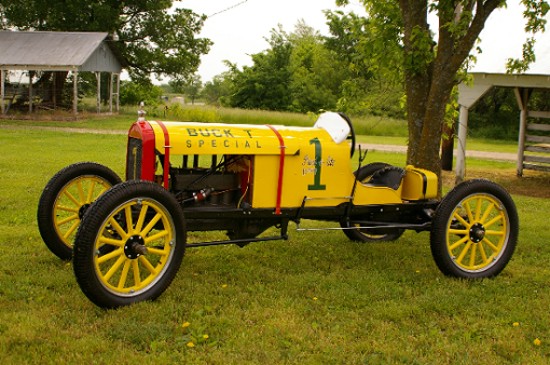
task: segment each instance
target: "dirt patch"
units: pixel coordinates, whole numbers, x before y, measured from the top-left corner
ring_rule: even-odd
[[[469,170],[465,179],[483,178],[493,181],[501,185],[512,194],[542,198],[550,198],[550,173],[539,172],[535,171],[524,171],[524,176],[518,177],[515,170],[509,169],[504,170],[491,170],[485,171]],[[442,178],[445,186],[454,186],[455,176],[453,172],[444,172]]]

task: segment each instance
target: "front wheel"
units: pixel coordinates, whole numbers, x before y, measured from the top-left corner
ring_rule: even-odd
[[[186,240],[183,212],[175,198],[167,191],[157,184],[140,181],[130,181],[117,185],[100,197],[86,213],[76,236],[74,248],[74,270],[78,284],[86,296],[97,305],[104,308],[114,308],[146,300],[154,300],[164,292],[176,275],[184,255]]]
[[[72,256],[73,241],[82,218],[89,206],[102,194],[113,186],[121,182],[117,174],[107,167],[93,162],[81,162],[65,167],[52,177],[44,189],[39,200],[37,215],[38,228],[45,244],[55,255],[64,260],[70,260]]]
[[[519,220],[514,202],[506,190],[493,182],[478,179],[467,181],[457,186],[444,198],[436,211],[432,224],[430,243],[432,254],[438,267],[445,275],[463,278],[483,278],[496,276],[503,270],[511,258],[516,246],[519,228]]]

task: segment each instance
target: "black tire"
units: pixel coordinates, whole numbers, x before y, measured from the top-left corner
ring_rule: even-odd
[[[398,239],[403,234],[404,230],[397,228],[361,228],[353,229],[353,227],[357,225],[352,220],[344,218],[340,223],[344,233],[350,240],[358,242],[370,242],[393,241]],[[366,183],[372,176],[375,172],[387,167],[390,167],[391,165],[379,162],[373,162],[362,167],[354,173],[356,175],[359,182]]]
[[[506,190],[494,183],[486,180],[477,179],[464,182],[457,186],[445,196],[436,211],[433,219],[430,240],[431,251],[438,268],[447,276],[472,279],[493,277],[499,274],[505,267],[511,258],[516,246],[519,228],[519,220],[515,204]]]
[[[70,260],[72,256],[73,241],[82,217],[89,206],[103,193],[113,186],[121,182],[120,177],[108,167],[92,162],[80,162],[66,167],[51,178],[44,189],[39,200],[37,215],[38,227],[42,238],[46,245],[55,255],[64,260]]]
[[[94,303],[103,308],[116,308],[134,303],[158,298],[167,288],[175,277],[183,259],[186,243],[186,233],[182,209],[174,196],[160,186],[154,183],[134,180],[118,184],[101,196],[85,214],[75,240],[73,266],[77,281],[84,294]]]

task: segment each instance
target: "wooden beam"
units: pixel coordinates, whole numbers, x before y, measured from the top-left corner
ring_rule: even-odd
[[[527,146],[524,151],[535,152],[550,153],[550,145],[547,147],[543,145],[536,145],[534,146]]]
[[[2,69],[0,69],[0,87],[1,101],[0,100],[1,107],[1,114],[4,115],[5,115],[6,110],[5,109],[5,73],[6,71]]]
[[[529,130],[542,131],[546,132],[550,132],[550,124],[544,124],[530,123],[527,125],[527,129]]]
[[[538,136],[528,135],[526,138],[527,142],[535,143],[539,143],[550,144],[550,137],[542,136]]]
[[[524,161],[528,162],[532,162],[550,164],[550,157],[538,156],[525,155],[524,157]]]
[[[97,98],[96,102],[97,106],[97,113],[99,114],[101,111],[101,74],[100,72],[96,72],[97,86]]]
[[[550,166],[546,166],[534,164],[526,163],[524,165],[525,170],[526,169],[539,171],[550,172]]]
[[[73,71],[73,115],[75,119],[77,118],[78,110],[78,71],[74,70]]]
[[[550,119],[550,112],[544,111],[529,111],[529,117],[546,119]]]
[[[33,71],[29,71],[29,87],[28,91],[29,95],[29,113],[32,113],[33,111],[33,101],[32,103],[33,95],[33,90],[32,85],[33,85],[32,81],[33,77]]]

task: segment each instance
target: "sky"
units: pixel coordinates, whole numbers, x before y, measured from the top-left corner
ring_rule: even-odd
[[[227,60],[240,66],[251,65],[250,55],[261,52],[269,47],[265,39],[269,37],[271,29],[277,28],[280,23],[285,31],[292,32],[300,19],[324,35],[329,35],[323,10],[337,10],[352,11],[364,15],[364,9],[357,0],[350,0],[350,5],[344,8],[337,7],[334,0],[183,0],[175,2],[175,6],[190,9],[199,14],[204,14],[208,16],[200,36],[211,39],[214,43],[207,55],[202,56],[199,71],[203,82],[210,81],[214,76],[228,70],[222,61]],[[520,57],[523,43],[526,38],[521,7],[518,0],[510,0],[507,9],[497,9],[490,17],[480,37],[483,53],[478,56],[478,62],[473,71],[482,72],[505,72],[505,61],[510,57]],[[528,73],[550,73],[550,28],[547,33],[537,37],[537,62]]]

